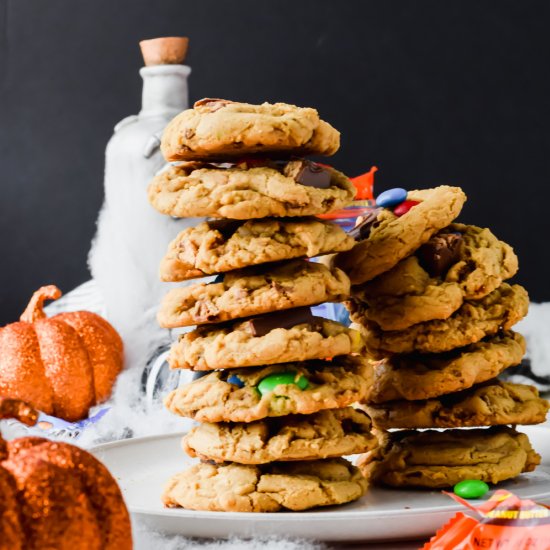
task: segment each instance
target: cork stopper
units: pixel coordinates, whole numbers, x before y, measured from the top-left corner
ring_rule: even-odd
[[[144,40],[139,43],[144,60],[146,66],[173,64],[183,64],[187,53],[189,40],[187,37],[161,37],[152,39]]]

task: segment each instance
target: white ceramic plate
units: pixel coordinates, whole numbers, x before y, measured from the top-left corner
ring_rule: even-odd
[[[270,534],[299,537],[330,541],[361,541],[404,540],[429,537],[457,511],[462,508],[440,492],[411,491],[371,488],[365,497],[354,503],[338,507],[322,508],[310,512],[257,514],[251,513],[205,512],[180,509],[165,509],[159,499],[166,479],[194,462],[180,449],[181,434],[130,439],[98,446],[91,450],[110,470],[119,483],[130,511],[152,529],[169,534],[180,534],[191,537],[223,538],[232,535],[245,537]],[[535,472],[523,475],[514,480],[500,484],[498,488],[506,488],[523,497],[550,504],[550,429],[546,427],[521,427],[529,436],[534,447],[543,457],[543,463]]]

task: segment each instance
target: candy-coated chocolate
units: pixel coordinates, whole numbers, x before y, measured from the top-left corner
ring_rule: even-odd
[[[393,211],[394,214],[399,217],[404,215],[405,214],[412,208],[418,204],[419,204],[419,201],[409,200],[405,200],[405,201],[396,206]]]
[[[298,379],[296,379],[296,373],[292,372],[287,372],[285,373],[278,373],[269,375],[260,381],[258,385],[258,389],[261,395],[264,395],[273,391],[279,385],[295,384],[302,390],[306,389],[309,384],[307,380],[304,376],[300,375]]]
[[[456,495],[468,499],[477,499],[483,497],[490,489],[488,485],[484,482],[480,480],[463,480],[455,485],[453,490]]]
[[[401,203],[406,200],[407,196],[407,191],[402,188],[392,188],[380,194],[376,199],[376,206],[381,207],[387,208],[395,206]]]
[[[227,382],[240,388],[244,387],[244,382],[237,376],[233,374],[227,378]]]

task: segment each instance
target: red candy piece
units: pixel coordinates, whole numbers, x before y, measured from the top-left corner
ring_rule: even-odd
[[[399,217],[404,215],[405,214],[412,208],[420,203],[420,201],[410,200],[405,200],[394,208],[393,213],[397,216]]]

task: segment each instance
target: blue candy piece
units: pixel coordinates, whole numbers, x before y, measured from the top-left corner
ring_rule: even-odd
[[[227,382],[240,388],[244,387],[244,382],[236,375],[232,374],[227,378]]]
[[[407,191],[402,188],[392,188],[380,194],[376,199],[376,206],[379,207],[387,208],[395,206],[401,203],[407,199]]]

